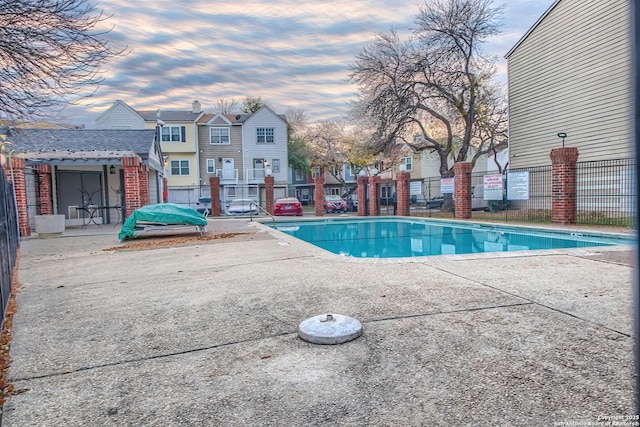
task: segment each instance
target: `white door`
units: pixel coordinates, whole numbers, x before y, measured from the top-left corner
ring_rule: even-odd
[[[265,173],[264,168],[265,168],[264,163],[265,165],[264,159],[253,159],[254,167],[254,178],[257,179],[263,178],[265,177]]]
[[[232,158],[223,158],[222,161],[222,179],[235,179],[234,159]]]

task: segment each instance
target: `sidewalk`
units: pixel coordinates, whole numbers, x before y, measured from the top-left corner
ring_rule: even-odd
[[[246,234],[187,245],[130,250],[104,250],[122,245],[117,240],[118,228],[104,227],[50,239],[28,239],[22,242],[16,314],[13,321],[10,381],[21,393],[8,397],[3,409],[2,426],[345,426],[431,426],[474,425],[548,426],[572,423],[604,423],[602,417],[633,415],[632,298],[632,255],[629,247],[596,248],[536,254],[432,257],[409,263],[356,260],[321,253],[276,232],[241,220],[211,220],[211,230]],[[345,344],[327,347],[307,343],[297,338],[296,327],[302,320],[324,312],[351,316],[363,322],[364,336]]]

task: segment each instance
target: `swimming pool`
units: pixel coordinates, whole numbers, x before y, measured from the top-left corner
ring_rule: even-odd
[[[492,252],[508,252],[530,250],[559,249],[617,245],[622,244],[635,244],[634,236],[623,236],[579,233],[564,231],[550,231],[533,228],[510,227],[501,225],[453,222],[402,218],[350,219],[325,219],[321,220],[276,222],[268,225],[278,230],[338,255],[362,258],[392,258]]]

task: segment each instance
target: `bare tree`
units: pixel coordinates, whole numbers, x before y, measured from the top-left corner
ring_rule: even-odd
[[[256,112],[264,106],[268,106],[268,104],[259,97],[247,96],[243,102],[243,112],[248,114],[252,114]]]
[[[344,123],[333,121],[323,121],[308,129],[306,133],[306,138],[309,149],[309,159],[312,165],[322,167],[341,183],[345,183],[345,178],[342,172],[343,165],[347,162],[347,151],[344,142]]]
[[[498,141],[498,137],[491,139],[481,132],[480,127],[491,128],[499,105],[478,105],[491,101],[490,97],[484,95],[485,87],[489,85],[494,71],[494,60],[484,57],[480,48],[487,38],[498,33],[498,22],[502,8],[494,8],[489,0],[430,0],[420,9],[413,34],[407,41],[401,41],[396,31],[376,35],[374,42],[360,53],[353,64],[351,78],[359,87],[359,98],[353,109],[355,118],[375,129],[370,145],[375,152],[381,152],[398,141],[413,142],[421,150],[428,149],[439,155],[441,176],[448,176],[452,173],[449,162],[466,162],[470,147],[475,145],[478,151],[487,152],[492,149],[491,141]],[[499,97],[494,96],[493,101],[498,102]]]
[[[237,111],[239,104],[237,100],[233,99],[222,98],[217,100],[215,111],[222,114],[230,114]]]
[[[0,115],[11,119],[26,118],[43,112],[53,107],[63,105],[83,96],[90,96],[102,80],[99,75],[100,68],[110,56],[124,53],[123,49],[115,51],[104,37],[108,31],[99,31],[98,27],[107,18],[94,5],[86,0],[0,0]]]

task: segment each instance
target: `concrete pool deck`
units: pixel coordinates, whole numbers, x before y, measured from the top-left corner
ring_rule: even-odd
[[[606,421],[630,421],[633,414],[632,293],[635,254],[630,246],[515,253],[428,257],[405,262],[350,259],[322,252],[274,230],[241,219],[210,220],[210,232],[245,233],[232,238],[122,250],[115,227],[69,230],[60,238],[23,240],[18,275],[21,284],[13,324],[9,381],[19,393],[7,397],[2,414],[2,426],[120,426],[124,425],[201,426],[389,426],[512,425],[517,426],[606,425]],[[345,344],[325,347],[300,340],[295,329],[303,319],[322,313],[344,314],[362,321],[364,332],[360,338]]]

